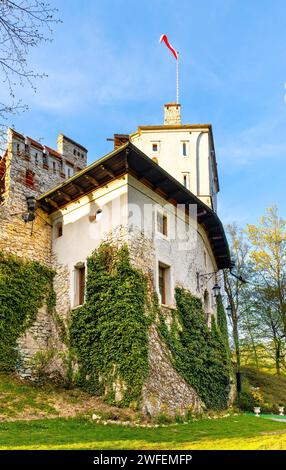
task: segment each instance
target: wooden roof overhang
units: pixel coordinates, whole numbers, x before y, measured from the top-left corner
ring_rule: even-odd
[[[161,167],[155,163],[146,155],[130,142],[128,142],[78,173],[61,184],[38,198],[38,203],[46,212],[51,213],[65,206],[66,204],[76,200],[84,195],[89,193],[95,189],[105,185],[111,181],[120,177],[127,173],[132,175],[163,197],[169,202],[174,204],[197,205],[197,222],[203,227],[206,232],[215,257],[218,269],[228,268],[230,265],[230,256],[229,249],[223,226],[217,214],[181,184]]]

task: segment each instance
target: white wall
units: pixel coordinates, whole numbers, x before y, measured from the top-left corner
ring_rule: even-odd
[[[127,182],[126,177],[112,182],[104,187],[100,188],[72,203],[67,205],[65,209],[58,211],[52,215],[52,220],[54,228],[52,249],[56,259],[56,263],[68,268],[70,280],[70,288],[69,297],[71,306],[75,306],[76,289],[75,280],[75,266],[81,263],[86,263],[86,260],[108,234],[112,228],[115,229],[127,223]],[[89,220],[91,215],[92,218],[98,208],[103,210],[102,215],[99,222]],[[63,225],[63,233],[61,237],[56,238],[56,226],[60,221]]]
[[[200,276],[199,287],[199,291],[197,288],[197,271],[201,274],[211,273],[217,270],[216,264],[209,244],[205,233],[202,227],[198,226],[194,221],[187,225],[187,234],[185,230],[186,220],[184,212],[176,210],[175,206],[166,203],[164,199],[147,187],[133,177],[129,175],[128,180],[129,187],[128,192],[128,205],[133,214],[128,223],[132,224],[135,232],[142,230],[142,218],[138,215],[145,210],[146,216],[144,219],[144,232],[147,237],[152,239],[155,246],[155,258],[153,264],[153,273],[156,284],[157,292],[158,290],[158,266],[160,262],[170,267],[169,303],[174,305],[174,289],[177,284],[190,290],[193,294],[202,298],[206,289],[208,290],[210,299],[212,299],[212,289],[214,282],[214,277],[208,280]],[[169,224],[167,238],[163,235],[156,233],[156,210],[160,210],[167,214]],[[214,303],[210,301],[211,306]]]
[[[163,126],[159,129],[139,129],[139,131],[131,136],[131,141],[135,145],[152,159],[157,158],[158,164],[179,181],[183,184],[183,173],[189,173],[190,179],[190,186],[188,189],[200,198],[204,202],[216,211],[216,190],[212,168],[213,164],[211,163],[209,131],[207,127],[203,129],[199,128],[198,129],[182,127],[175,129],[171,129],[167,126]],[[187,145],[187,156],[183,156],[182,150],[184,141]],[[158,152],[152,152],[152,143],[158,143]]]

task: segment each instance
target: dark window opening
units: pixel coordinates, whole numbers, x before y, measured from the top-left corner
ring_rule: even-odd
[[[59,222],[56,226],[56,238],[58,238],[62,236],[63,234],[63,226],[61,222]]]
[[[187,144],[184,142],[182,145],[182,150],[183,156],[187,156]]]
[[[26,184],[30,186],[33,186],[34,182],[34,173],[30,170],[26,170],[26,174],[25,179]]]
[[[82,267],[78,268],[77,267],[78,275],[78,299],[79,305],[83,305],[84,304],[85,294],[85,266]]]
[[[161,299],[161,303],[166,305],[166,268],[163,267],[159,265],[159,291]]]
[[[152,150],[153,152],[157,152],[158,150],[158,144],[157,143],[153,143],[152,146]]]

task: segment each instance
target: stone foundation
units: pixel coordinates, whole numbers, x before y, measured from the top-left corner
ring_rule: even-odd
[[[142,411],[154,417],[160,413],[165,413],[169,415],[184,415],[189,411],[196,413],[202,411],[204,406],[198,395],[192,387],[187,384],[184,380],[174,369],[170,361],[170,353],[160,338],[155,326],[153,324],[149,336],[149,364],[150,370],[149,375],[143,388],[142,397]]]

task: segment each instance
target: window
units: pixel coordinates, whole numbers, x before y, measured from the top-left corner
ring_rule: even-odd
[[[17,154],[20,154],[20,145],[18,142],[16,145],[16,150]]]
[[[187,144],[188,143],[184,142],[182,144],[182,152],[183,156],[187,156]]]
[[[158,285],[161,304],[168,305],[172,303],[171,294],[171,290],[170,281],[171,283],[170,274],[170,267],[162,263],[158,263]]]
[[[189,173],[183,173],[183,184],[188,190],[190,186],[189,181],[190,177],[189,179]]]
[[[157,214],[157,231],[162,234],[166,236],[167,236],[168,232],[168,224],[167,215],[162,213],[158,211]]]
[[[76,155],[76,149],[74,149],[73,152],[74,155]]]
[[[166,304],[166,268],[163,267],[159,265],[159,290],[161,301],[162,304]]]
[[[85,266],[86,265],[82,264],[81,265],[76,267],[75,271],[75,275],[76,287],[75,285],[76,291],[76,300],[75,305],[83,305],[85,300]]]
[[[26,170],[25,183],[29,186],[33,186],[34,182],[34,173],[30,170]]]
[[[44,153],[43,156],[43,164],[44,166],[48,166],[48,159],[47,154]]]
[[[39,153],[35,152],[35,163],[38,163],[38,154]]]
[[[63,226],[62,222],[60,222],[56,224],[55,229],[56,234],[55,232],[56,239],[57,238],[62,237],[63,233]]]
[[[157,143],[153,143],[152,146],[152,151],[154,152],[158,152],[158,144]]]
[[[56,162],[53,162],[53,173],[56,173]]]
[[[73,177],[74,172],[73,167],[69,166],[67,166],[66,169],[67,173],[67,177],[70,178],[72,175]]]

